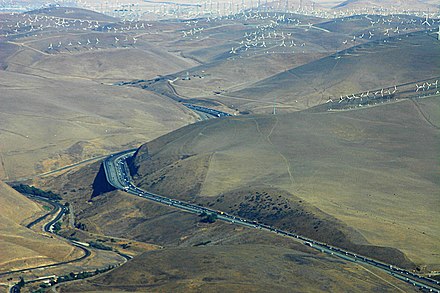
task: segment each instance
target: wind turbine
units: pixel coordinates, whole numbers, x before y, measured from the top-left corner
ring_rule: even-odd
[[[429,14],[427,14],[425,19],[422,23],[423,26],[424,24],[425,28],[427,26],[431,26],[431,24],[429,22]]]
[[[440,24],[439,27],[438,31],[433,34],[437,34],[437,40],[439,40],[440,42]]]
[[[276,97],[274,98],[273,111],[273,115],[276,115]]]

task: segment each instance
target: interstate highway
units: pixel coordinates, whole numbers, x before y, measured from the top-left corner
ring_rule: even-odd
[[[387,272],[393,276],[414,286],[429,292],[436,292],[440,293],[440,282],[388,264],[336,247],[290,232],[281,230],[271,226],[231,215],[221,211],[214,210],[179,200],[172,199],[143,190],[134,185],[130,175],[128,166],[125,159],[134,155],[135,150],[132,149],[112,155],[106,158],[103,163],[108,183],[117,189],[123,190],[133,195],[137,196],[195,214],[207,213],[216,214],[218,219],[227,222],[256,229],[264,230],[295,239],[310,247],[318,250],[321,252],[341,258],[345,260],[373,266]]]

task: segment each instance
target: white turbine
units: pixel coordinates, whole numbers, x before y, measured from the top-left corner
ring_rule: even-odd
[[[429,22],[429,14],[427,14],[425,19],[422,23],[422,25],[428,26],[432,26],[431,25]]]

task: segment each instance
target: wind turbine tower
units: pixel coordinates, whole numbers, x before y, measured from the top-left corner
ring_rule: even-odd
[[[435,33],[437,34],[437,38],[440,42],[440,24],[439,27],[438,32]]]
[[[273,115],[276,115],[276,98],[275,96],[273,107]]]

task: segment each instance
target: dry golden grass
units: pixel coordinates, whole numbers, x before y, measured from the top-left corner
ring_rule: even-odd
[[[68,260],[82,255],[82,251],[75,248],[60,240],[48,236],[44,236],[40,233],[35,232],[23,226],[37,217],[45,213],[40,206],[15,191],[5,184],[0,182],[0,245],[2,249],[0,251],[0,266],[2,272],[47,264]]]
[[[24,74],[0,71],[0,80],[2,84],[2,109],[0,115],[1,164],[0,175],[4,178],[11,179],[49,170],[95,156],[121,149],[135,146],[147,139],[155,137],[186,124],[194,119],[189,112],[171,101],[135,88],[123,88],[100,84],[89,80],[48,79]]]

